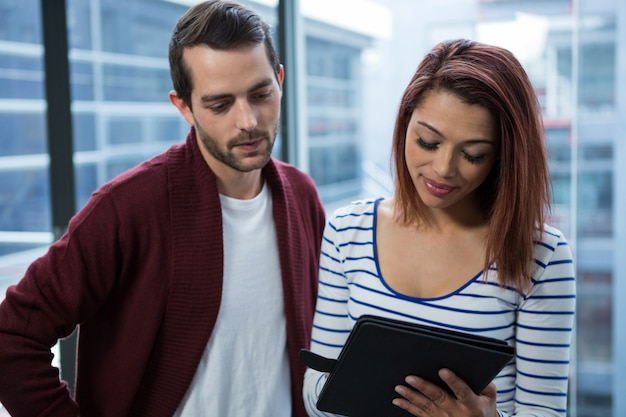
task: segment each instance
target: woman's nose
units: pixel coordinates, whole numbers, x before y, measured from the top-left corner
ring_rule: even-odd
[[[432,163],[433,169],[441,178],[447,178],[453,176],[457,169],[456,164],[456,158],[452,153],[442,149],[438,152],[436,152]]]

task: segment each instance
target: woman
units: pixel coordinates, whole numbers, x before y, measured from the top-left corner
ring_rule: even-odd
[[[336,359],[357,318],[364,314],[377,315],[501,339],[516,347],[516,356],[483,392],[475,395],[463,381],[444,368],[439,374],[456,396],[416,376],[408,375],[404,384],[396,387],[395,405],[417,416],[566,416],[570,345],[575,306],[575,277],[570,247],[560,231],[544,223],[550,189],[540,107],[526,73],[516,58],[506,49],[465,40],[438,43],[424,58],[405,91],[396,120],[392,150],[397,175],[393,198],[359,201],[336,211],[328,222],[323,239],[318,300],[313,329],[311,351]],[[327,375],[307,368],[303,394],[310,415],[324,415],[314,407]]]

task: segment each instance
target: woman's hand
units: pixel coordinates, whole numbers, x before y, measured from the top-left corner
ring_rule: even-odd
[[[493,382],[488,385],[480,395],[476,395],[465,382],[448,369],[440,369],[439,374],[440,378],[449,386],[456,396],[455,398],[443,389],[419,377],[411,375],[405,379],[407,386],[401,384],[394,389],[403,397],[394,399],[393,404],[416,416],[423,417],[435,416],[440,417],[497,417],[498,413],[496,409],[496,388]]]

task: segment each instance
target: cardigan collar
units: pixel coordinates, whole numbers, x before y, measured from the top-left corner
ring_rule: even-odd
[[[135,404],[159,404],[158,409],[148,410],[154,415],[172,415],[185,394],[194,376],[215,324],[221,300],[224,256],[222,215],[215,175],[208,166],[199,149],[193,126],[184,144],[174,146],[168,150],[166,159],[172,230],[172,270],[167,272],[171,279],[170,290],[159,339],[156,344],[143,385],[137,395]],[[301,283],[293,283],[302,252],[301,246],[293,243],[303,238],[298,228],[292,225],[299,214],[292,197],[294,192],[281,170],[282,162],[271,159],[261,172],[272,191],[273,210],[276,226],[286,311],[292,310],[295,297],[302,292]],[[188,352],[183,357],[181,351]]]

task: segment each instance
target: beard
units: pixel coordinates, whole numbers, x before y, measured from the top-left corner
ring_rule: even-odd
[[[276,122],[271,132],[263,130],[242,131],[239,135],[231,139],[226,142],[225,148],[221,147],[217,140],[207,133],[199,124],[196,119],[195,124],[196,133],[206,151],[215,159],[236,170],[242,172],[249,172],[254,170],[263,168],[270,159],[273,147],[278,130],[278,122]],[[267,146],[256,151],[246,153],[242,156],[235,155],[232,150],[235,146],[255,140],[262,140],[267,143]],[[251,160],[246,160],[250,158],[255,158]]]

